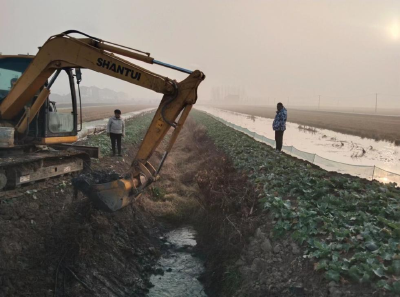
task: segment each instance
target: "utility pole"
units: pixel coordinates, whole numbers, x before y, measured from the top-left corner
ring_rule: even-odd
[[[378,93],[376,93],[376,98],[375,109],[375,113],[377,113],[377,109],[378,99]]]
[[[319,95],[318,108],[319,109],[320,109],[320,105],[321,95]]]

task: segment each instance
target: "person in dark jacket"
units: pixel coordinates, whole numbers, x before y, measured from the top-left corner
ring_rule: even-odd
[[[275,131],[276,151],[279,152],[282,150],[283,142],[283,136],[285,129],[286,131],[287,111],[286,109],[281,102],[277,104],[277,109],[275,118],[273,122],[273,130]]]
[[[117,108],[114,112],[114,117],[111,117],[108,122],[107,127],[107,135],[110,136],[113,154],[114,157],[116,154],[116,145],[117,143],[118,152],[118,156],[122,156],[121,151],[121,138],[125,136],[125,125],[124,121],[121,117],[121,111]]]

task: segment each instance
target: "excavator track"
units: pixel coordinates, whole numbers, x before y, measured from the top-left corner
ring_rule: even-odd
[[[22,195],[29,190],[39,190],[53,186],[60,182],[60,177],[84,171],[90,168],[90,157],[84,152],[76,150],[48,150],[30,154],[20,155],[4,158],[0,158],[0,199],[5,199],[14,198]]]
[[[0,203],[5,200],[22,197],[23,196],[29,194],[34,194],[41,191],[58,186],[63,183],[66,184],[70,182],[70,178],[69,175],[60,177],[60,176],[45,181],[40,181],[36,182],[33,184],[29,184],[19,188],[8,190],[6,190],[0,191]]]

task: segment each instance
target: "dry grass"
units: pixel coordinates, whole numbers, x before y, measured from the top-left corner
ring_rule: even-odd
[[[400,146],[400,117],[391,116],[369,115],[350,114],[331,112],[297,110],[288,108],[288,121],[302,125],[310,126],[322,129],[327,129],[342,133],[378,140],[384,140],[392,142]],[[233,106],[214,106],[223,109],[250,115],[270,118],[274,118],[275,114],[275,110],[270,107],[251,106],[239,105]]]
[[[232,164],[224,154],[217,150],[213,142],[206,136],[206,128],[196,123],[189,118],[171,153],[167,159],[161,172],[161,177],[138,201],[145,210],[158,218],[166,219],[169,223],[177,223],[192,224],[197,232],[198,248],[207,259],[206,263],[207,271],[203,277],[203,281],[211,296],[218,296],[221,290],[230,296],[240,285],[239,273],[229,268],[232,263],[236,261],[246,242],[246,238],[253,233],[257,223],[255,218],[257,195],[245,176],[234,169]],[[152,164],[157,164],[162,154],[162,149],[159,149],[151,160]]]
[[[197,198],[199,191],[195,177],[204,160],[198,157],[197,153],[198,149],[196,142],[195,137],[205,133],[204,127],[199,126],[189,119],[182,130],[180,135],[171,152],[165,162],[160,174],[161,179],[149,187],[151,188],[139,200],[139,202],[145,210],[157,217],[162,218],[174,223],[190,222],[197,213],[200,206]],[[158,164],[163,151],[163,144],[154,155],[150,162],[154,165]]]

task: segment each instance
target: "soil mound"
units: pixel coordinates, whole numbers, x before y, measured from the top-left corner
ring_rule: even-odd
[[[81,174],[77,177],[72,179],[72,185],[74,186],[75,190],[79,190],[80,191],[87,196],[89,195],[91,185],[100,184],[111,182],[119,179],[123,177],[118,173],[114,171],[110,171],[100,170],[98,171],[94,171],[87,173]]]

